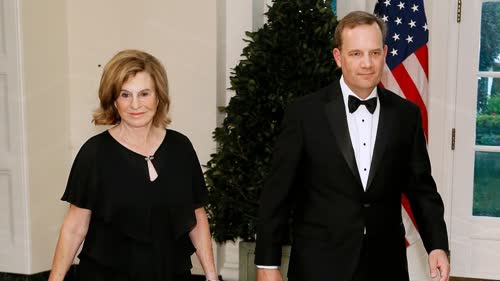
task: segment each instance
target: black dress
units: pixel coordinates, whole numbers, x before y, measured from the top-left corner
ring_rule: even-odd
[[[89,139],[81,148],[73,164],[66,189],[62,199],[72,204],[92,211],[89,227],[80,256],[80,264],[77,269],[77,280],[95,281],[126,280],[176,281],[189,280],[191,264],[190,256],[195,250],[188,235],[196,223],[194,210],[204,205],[207,200],[207,192],[199,162],[192,145],[186,136],[172,130],[167,130],[165,138],[155,153],[152,162],[158,174],[156,180],[150,182],[147,164],[143,156],[128,149],[118,142],[106,131]]]

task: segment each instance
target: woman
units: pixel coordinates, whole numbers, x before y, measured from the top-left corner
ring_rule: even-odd
[[[166,72],[161,63],[154,57],[144,52],[135,50],[127,50],[117,53],[104,68],[99,89],[100,108],[94,113],[93,122],[97,125],[115,125],[108,130],[89,139],[81,148],[73,164],[63,199],[71,204],[64,221],[56,248],[53,264],[49,281],[63,280],[81,244],[85,240],[79,257],[80,263],[76,270],[77,280],[96,281],[120,280],[187,281],[190,277],[190,256],[195,250],[208,280],[217,280],[207,217],[203,206],[207,200],[207,192],[199,162],[190,141],[184,135],[166,128],[170,121],[167,115],[170,104]]]

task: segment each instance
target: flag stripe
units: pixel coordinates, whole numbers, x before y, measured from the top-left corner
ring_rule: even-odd
[[[428,49],[427,45],[424,45],[421,47],[414,53],[420,63],[420,64],[424,71],[427,78],[429,77],[428,70]]]
[[[427,111],[425,103],[428,99],[428,82],[429,76],[428,53],[428,29],[423,0],[377,0],[374,11],[386,24],[388,32],[385,40],[388,50],[386,60],[386,65],[385,72],[382,78],[381,85],[386,88],[407,99],[417,104],[420,110],[422,119],[422,126],[427,139],[428,133],[428,120]],[[416,242],[419,236],[414,217],[408,200],[403,194],[402,201],[402,215],[405,226],[406,234],[406,242],[407,246]]]
[[[397,77],[397,81],[399,86],[402,90],[404,96],[409,100],[417,104],[420,109],[421,113],[423,129],[427,140],[427,110],[420,94],[410,75],[407,71],[403,64],[399,64],[399,65],[395,67],[392,71],[393,75]]]
[[[423,101],[426,101],[428,97],[428,81],[427,76],[425,72],[416,55],[417,54],[411,54],[406,60],[402,62],[414,83],[420,96]]]
[[[382,76],[382,78],[381,83],[383,87],[389,89],[393,92],[401,96],[402,97],[404,97],[400,88],[399,87],[398,83],[387,65],[385,65],[385,70]]]
[[[417,229],[414,216],[411,210],[408,199],[403,195],[402,199],[402,203],[404,208],[402,208],[402,216],[404,227],[405,225],[406,237],[407,245],[410,245],[416,242],[420,237],[418,233],[418,229]]]

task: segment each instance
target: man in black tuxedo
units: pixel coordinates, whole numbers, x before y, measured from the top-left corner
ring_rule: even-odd
[[[316,93],[301,98],[287,108],[282,125],[282,131],[276,142],[271,171],[262,193],[255,259],[258,281],[278,281],[283,280],[277,268],[281,261],[281,247],[289,217],[293,218],[293,241],[288,274],[289,281],[326,281],[409,280],[406,255],[405,234],[401,212],[401,197],[403,193],[408,197],[422,238],[429,257],[432,278],[439,273],[441,281],[449,280],[449,272],[447,231],[443,216],[444,206],[433,179],[418,107],[412,103],[387,90],[378,87],[384,67],[387,47],[384,43],[386,29],[384,23],[374,15],[363,12],[351,12],[340,21],[335,32],[336,47],[333,51],[334,59],[342,71],[342,78]]]

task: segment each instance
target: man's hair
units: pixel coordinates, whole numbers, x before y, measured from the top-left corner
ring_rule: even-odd
[[[374,22],[378,25],[381,31],[383,43],[384,43],[387,31],[387,28],[383,20],[376,16],[376,15],[361,11],[353,11],[348,14],[339,21],[336,27],[334,35],[335,39],[335,47],[340,49],[342,46],[342,33],[345,28],[351,29],[361,25],[372,25]]]
[[[166,70],[158,59],[151,55],[143,51],[129,49],[131,50],[124,50],[116,54],[105,66],[101,79],[98,93],[100,102],[100,107],[93,113],[93,122],[97,125],[113,125],[118,124],[121,120],[120,116],[114,104],[120,93],[123,84],[140,72],[146,72],[151,76],[154,86],[154,93],[158,100],[158,104],[156,112],[153,118],[153,126],[166,127],[171,121],[168,117],[170,102]]]

